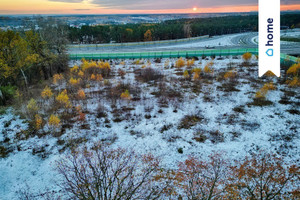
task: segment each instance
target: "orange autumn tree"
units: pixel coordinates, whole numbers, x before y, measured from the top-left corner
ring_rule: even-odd
[[[79,89],[81,90],[78,90],[77,95],[78,99],[84,100],[86,97],[86,95],[83,89]]]
[[[243,162],[232,168],[232,183],[230,189],[231,191],[229,199],[258,199],[262,200],[283,199],[296,199],[300,197],[299,194],[299,176],[300,174],[299,167],[295,165],[285,166],[283,160],[275,155],[262,152],[254,153],[250,158],[246,158]]]
[[[175,180],[180,188],[183,189],[186,196],[187,197],[183,199],[206,199],[208,200],[213,199],[217,199],[221,198],[224,194],[226,187],[226,181],[227,179],[225,175],[227,174],[226,168],[227,164],[221,157],[219,154],[214,154],[210,156],[209,161],[201,161],[194,157],[189,157],[186,161],[179,164],[179,169],[177,172]]]
[[[248,61],[252,58],[252,54],[249,52],[247,52],[243,54],[242,57],[245,62],[250,62]]]
[[[152,41],[152,33],[150,29],[148,29],[144,34],[144,41]]]
[[[182,58],[180,58],[176,61],[175,66],[177,68],[181,68],[185,66],[186,64],[185,60],[181,57]]]

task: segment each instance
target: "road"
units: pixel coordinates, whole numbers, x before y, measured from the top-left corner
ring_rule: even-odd
[[[208,49],[220,49],[222,50],[248,48],[258,48],[258,32],[249,32],[245,33],[232,34],[219,36],[197,38],[191,39],[190,41],[184,40],[169,41],[164,43],[128,43],[96,45],[69,45],[69,54],[89,54],[110,53],[133,52],[149,52],[156,51],[154,52],[167,51],[196,51]],[[300,43],[290,42],[281,42],[281,53],[292,55],[300,55]],[[291,33],[297,35],[299,30],[299,37],[300,35],[300,30],[297,29],[295,33]]]

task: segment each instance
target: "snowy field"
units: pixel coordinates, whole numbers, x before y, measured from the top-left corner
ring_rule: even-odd
[[[175,68],[176,59],[148,60],[142,60],[133,64],[133,60],[117,61],[111,61],[111,75],[103,81],[89,81],[84,88],[86,100],[72,100],[72,105],[80,105],[85,115],[85,120],[79,121],[77,116],[64,121],[62,126],[54,131],[59,134],[50,134],[51,128],[47,124],[37,135],[27,137],[23,135],[29,128],[27,120],[21,118],[19,114],[22,110],[8,109],[5,114],[0,115],[0,146],[4,146],[9,152],[5,158],[0,158],[0,200],[7,200],[18,199],[18,191],[27,190],[36,193],[47,191],[57,191],[55,184],[58,178],[55,168],[55,161],[62,157],[69,151],[69,147],[76,144],[80,146],[98,141],[109,142],[113,148],[118,147],[128,148],[142,154],[150,152],[162,159],[162,164],[167,168],[174,169],[179,161],[184,161],[190,154],[205,159],[214,152],[223,152],[224,156],[230,159],[241,160],[252,151],[265,150],[282,155],[287,162],[299,165],[300,161],[300,143],[299,134],[300,126],[299,107],[300,101],[299,88],[290,88],[284,82],[283,78],[268,77],[259,79],[257,69],[257,59],[253,56],[249,64],[243,63],[242,57],[198,58],[191,67]],[[267,105],[260,106],[253,103],[256,92],[266,84],[272,82],[277,89],[268,91],[266,98]],[[131,96],[129,100],[110,95],[114,88],[128,89]],[[39,112],[46,119],[49,113],[46,108],[53,104],[37,97],[38,104],[41,108]],[[143,71],[150,68],[160,76],[155,80],[144,81],[141,75]],[[50,84],[51,88],[55,94],[68,87],[67,80],[60,85]],[[196,79],[192,73],[194,68],[201,68],[200,78]],[[213,42],[229,46],[229,39],[225,41],[220,39]],[[235,74],[230,79],[223,78],[227,71]],[[211,72],[202,71],[206,65],[210,66]],[[120,77],[120,69],[126,73],[124,77]],[[185,70],[189,72],[189,77],[183,77]]]

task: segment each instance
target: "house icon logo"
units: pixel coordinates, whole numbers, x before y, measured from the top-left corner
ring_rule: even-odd
[[[266,52],[267,55],[271,57],[272,56],[274,55],[273,49],[268,49]]]

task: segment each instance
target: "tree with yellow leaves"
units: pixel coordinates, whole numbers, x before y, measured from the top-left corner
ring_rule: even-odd
[[[76,86],[80,84],[81,79],[79,77],[78,79],[71,77],[69,81],[69,82],[72,86]]]
[[[247,52],[243,54],[242,57],[245,62],[249,62],[252,57],[252,54],[249,52]]]
[[[175,67],[180,68],[184,67],[186,64],[185,60],[182,58],[182,57],[178,59],[175,64]]]
[[[42,127],[43,120],[41,116],[37,114],[35,116],[35,126],[36,130],[40,130]]]
[[[30,31],[31,34],[28,32],[25,33],[26,37],[25,38],[19,33],[15,31],[9,30],[7,31],[0,31],[0,36],[1,40],[0,43],[0,83],[7,81],[14,84],[18,84],[16,83],[21,81],[18,76],[22,76],[24,81],[26,85],[28,84],[26,75],[25,74],[25,70],[37,63],[38,63],[40,56],[31,50],[31,44],[25,39],[36,39],[37,35]]]
[[[54,74],[53,79],[53,84],[58,85],[56,84],[61,84],[61,82],[63,79],[64,78],[62,74]]]
[[[256,92],[255,97],[257,99],[265,99],[267,92],[266,90],[260,90]]]
[[[189,67],[193,66],[195,62],[195,60],[193,59],[189,60],[187,60],[186,65]]]
[[[43,99],[48,99],[52,97],[53,95],[52,91],[47,85],[42,92],[41,95]]]
[[[194,72],[193,79],[195,81],[200,80],[200,73],[196,72]]]
[[[224,79],[226,80],[230,79],[234,79],[236,77],[237,73],[238,72],[236,72],[232,70],[227,72],[224,74]]]
[[[189,73],[186,69],[183,74],[184,79],[189,79],[190,77]]]
[[[28,112],[32,114],[37,112],[39,109],[39,108],[35,99],[31,98],[27,105],[27,108]]]
[[[288,78],[290,79],[285,82],[287,83],[289,87],[299,87],[300,85],[299,75],[300,69],[300,63],[296,63],[298,64],[293,64],[287,71],[287,75],[291,75],[293,76]]]
[[[111,68],[109,63],[107,62],[100,62],[98,66],[100,67],[100,73],[101,71],[100,75],[101,74],[105,77],[106,77],[110,74]]]
[[[83,78],[84,76],[84,72],[81,70],[79,70],[78,75],[79,77]]]
[[[298,77],[296,75],[295,78],[294,76],[292,80],[287,80],[286,83],[287,83],[289,87],[300,87],[300,81]]]
[[[291,74],[295,76],[298,76],[299,75],[300,67],[300,63],[296,64],[294,64],[287,70],[287,74]]]
[[[96,80],[96,77],[93,73],[90,78],[92,80]]]
[[[276,90],[276,88],[273,83],[274,82],[270,82],[270,83],[263,84],[265,85],[257,92],[256,93],[255,98],[260,99],[265,99],[266,96],[269,90]]]
[[[192,73],[196,73],[200,75],[201,71],[202,71],[201,68],[194,68],[193,70],[192,68]]]
[[[121,94],[121,98],[123,99],[130,100],[131,98],[131,96],[128,90],[127,90]]]
[[[58,116],[56,115],[54,115],[52,114],[49,119],[48,122],[49,126],[52,127],[58,128],[60,126],[60,122],[61,122]]]
[[[78,73],[79,69],[80,68],[76,65],[74,66],[70,69],[70,72],[74,74]]]
[[[274,82],[270,82],[265,84],[264,85],[262,88],[262,90],[268,90],[266,91],[272,90],[276,90],[276,88],[273,83]]]
[[[213,71],[213,69],[211,67],[213,66],[213,62],[210,62],[206,64],[204,68],[204,72],[207,73],[212,73]]]
[[[70,108],[72,106],[70,100],[69,101],[69,96],[67,95],[67,91],[66,89],[60,93],[56,98],[56,101],[61,104],[64,105],[65,108]]]
[[[194,81],[200,80],[200,74],[202,70],[200,69],[202,68],[194,68],[192,71],[193,75],[194,73],[193,78]]]
[[[101,74],[97,74],[96,76],[96,80],[99,81],[103,81],[103,78]]]

